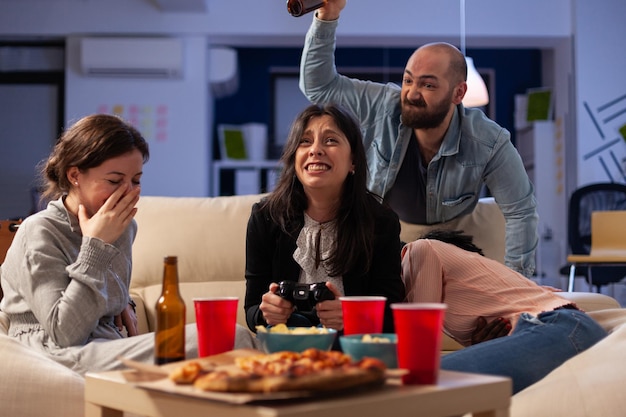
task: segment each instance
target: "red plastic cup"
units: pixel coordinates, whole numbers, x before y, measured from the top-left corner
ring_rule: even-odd
[[[341,302],[342,306],[344,329],[344,335],[382,333],[383,326],[386,297],[382,296],[344,296],[338,298]]]
[[[424,384],[436,384],[438,380],[440,362],[442,331],[446,305],[441,303],[395,303],[391,305],[393,313],[397,340],[397,359],[399,368],[409,370],[408,374],[402,375],[402,382],[409,385]]]
[[[198,353],[199,357],[205,357],[229,351],[234,349],[238,301],[238,297],[209,297],[205,298],[193,298],[195,311],[198,343]]]

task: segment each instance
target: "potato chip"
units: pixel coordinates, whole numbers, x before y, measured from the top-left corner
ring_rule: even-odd
[[[267,328],[263,326],[256,326],[257,332],[288,334],[325,334],[329,333],[327,328],[323,327],[317,327],[313,326],[309,327],[297,327],[291,328],[287,327],[285,323],[281,323]]]
[[[368,334],[364,334],[361,340],[364,343],[391,343],[390,339],[384,337],[372,336]]]
[[[285,323],[280,323],[269,328],[269,332],[272,333],[289,333],[289,330]]]

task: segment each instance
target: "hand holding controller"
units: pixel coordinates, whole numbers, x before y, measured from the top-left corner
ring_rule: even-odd
[[[293,303],[297,310],[302,311],[309,311],[313,310],[316,304],[321,301],[335,299],[334,295],[326,286],[324,282],[309,284],[304,284],[292,281],[280,281],[277,293],[279,296]]]

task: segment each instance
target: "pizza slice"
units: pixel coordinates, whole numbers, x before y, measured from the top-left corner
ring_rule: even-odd
[[[367,358],[354,362],[349,356],[337,351],[323,351],[316,349],[309,349],[301,353],[291,352],[281,352],[237,358],[233,366],[223,367],[207,373],[199,372],[193,382],[194,387],[203,391],[264,393],[286,391],[323,391],[343,389],[360,386],[380,384],[384,383],[386,366],[379,359]],[[188,383],[188,378],[181,378],[182,370],[174,370],[169,376],[175,383]]]

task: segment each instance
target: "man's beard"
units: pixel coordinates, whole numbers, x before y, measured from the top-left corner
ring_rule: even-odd
[[[450,96],[445,98],[440,102],[433,105],[430,111],[422,97],[419,101],[409,103],[405,97],[402,98],[401,116],[401,120],[404,125],[414,129],[431,129],[439,127],[445,119],[449,111],[452,100],[452,96],[450,93]]]

